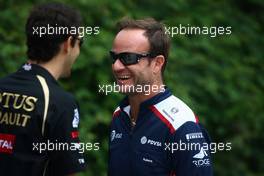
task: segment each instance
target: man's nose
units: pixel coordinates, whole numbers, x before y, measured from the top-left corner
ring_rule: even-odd
[[[124,69],[125,69],[125,68],[124,64],[119,60],[121,59],[117,59],[112,65],[113,70],[118,71]]]

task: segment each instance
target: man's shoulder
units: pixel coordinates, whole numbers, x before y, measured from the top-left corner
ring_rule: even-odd
[[[54,101],[58,102],[58,103],[63,105],[70,104],[75,104],[76,102],[75,98],[74,98],[73,94],[72,94],[69,92],[63,89],[62,87],[55,85],[56,86],[51,86],[50,89],[52,97],[51,95],[52,98],[53,96]]]
[[[191,109],[181,100],[175,96],[173,95],[172,95],[156,104],[151,106],[151,109],[154,114],[169,128],[171,133],[173,133],[178,129],[184,124],[188,122],[198,123],[195,115]]]
[[[14,72],[12,73],[10,73],[2,77],[0,77],[0,83],[4,83],[7,81],[8,81],[16,74],[18,73]],[[0,85],[1,85],[2,84],[0,84]]]
[[[121,111],[121,109],[119,105],[114,111],[112,116],[113,118],[114,120],[114,118],[118,117]]]
[[[37,81],[37,78],[31,77],[27,76],[29,75],[21,74],[20,72],[16,71],[16,72],[11,73],[1,78],[0,79],[0,91],[11,93],[21,94],[29,96],[37,96],[38,98],[39,92],[39,85]]]

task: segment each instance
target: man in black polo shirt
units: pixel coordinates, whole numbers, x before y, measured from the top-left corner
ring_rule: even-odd
[[[80,151],[80,145],[78,136],[79,112],[78,106],[72,95],[66,92],[58,85],[57,80],[62,77],[66,77],[70,75],[72,65],[80,53],[80,47],[82,40],[78,34],[67,33],[67,29],[80,27],[81,23],[81,19],[80,14],[71,8],[59,3],[50,3],[37,6],[32,10],[26,24],[27,48],[28,61],[16,72],[4,78],[0,79],[0,176],[35,176],[46,175],[53,176],[72,175],[85,169],[84,157]],[[48,34],[47,27],[63,27],[65,31],[50,30]],[[43,33],[46,27],[46,34]],[[42,29],[42,36],[39,35]]]

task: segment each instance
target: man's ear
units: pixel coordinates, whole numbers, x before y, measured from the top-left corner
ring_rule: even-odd
[[[63,50],[66,54],[67,53],[72,49],[72,45],[71,45],[73,38],[71,35],[70,38],[69,36],[67,40],[63,42]]]
[[[157,56],[156,56],[154,60],[154,64],[153,73],[156,74],[161,72],[163,64],[165,63],[165,59],[163,55],[159,55]]]

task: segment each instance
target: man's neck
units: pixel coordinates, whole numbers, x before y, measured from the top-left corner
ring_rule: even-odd
[[[37,62],[32,60],[28,60],[28,63],[32,64],[36,64],[44,68],[57,80],[60,78],[63,70],[62,65],[64,64],[58,62],[61,61],[59,60],[61,59],[56,57],[45,63],[37,63]]]
[[[163,83],[158,84],[155,84],[156,87],[156,85],[160,88],[158,90],[154,92],[155,91],[146,92],[148,93],[144,92],[146,93],[141,93],[130,95],[129,94],[128,99],[131,109],[130,107],[130,112],[131,120],[132,118],[135,122],[137,119],[137,117],[139,112],[140,104],[149,99],[153,97],[162,91]]]

